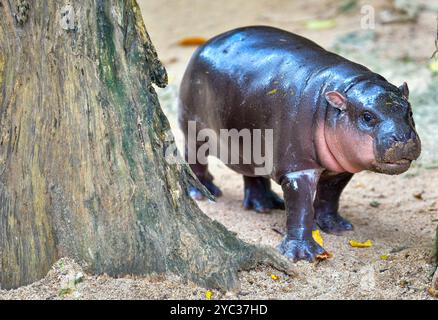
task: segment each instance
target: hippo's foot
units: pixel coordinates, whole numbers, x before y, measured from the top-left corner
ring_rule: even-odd
[[[198,178],[201,183],[209,190],[212,195],[216,197],[220,197],[222,194],[221,190],[211,181],[213,180],[202,178]],[[189,186],[189,195],[195,200],[202,200],[205,198],[201,191],[200,190],[196,188],[191,186],[190,188]]]
[[[315,261],[318,255],[322,255],[325,251],[321,246],[312,239],[299,240],[293,239],[288,239],[285,237],[282,242],[278,247],[280,253],[291,259],[295,262],[299,260],[306,260],[310,262]]]
[[[251,209],[259,213],[265,213],[270,212],[271,209],[277,209],[284,210],[285,208],[284,200],[282,199],[276,194],[272,190],[266,191],[258,192],[258,190],[254,190],[249,188],[245,190],[243,203],[243,207],[248,210]]]
[[[316,217],[316,222],[320,229],[326,233],[340,235],[346,231],[350,231],[354,229],[353,225],[346,219],[341,216],[337,213],[330,213],[326,214],[321,214]]]

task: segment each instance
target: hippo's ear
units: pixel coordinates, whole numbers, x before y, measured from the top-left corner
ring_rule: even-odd
[[[409,90],[408,86],[406,82],[404,82],[399,88],[399,89],[401,92],[404,98],[409,99]]]
[[[331,91],[326,93],[325,92],[325,97],[329,104],[334,107],[342,111],[345,111],[347,107],[347,100],[342,94],[337,91]]]

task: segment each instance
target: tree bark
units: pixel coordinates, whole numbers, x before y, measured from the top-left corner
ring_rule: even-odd
[[[161,110],[152,82],[161,87],[166,86],[167,76],[145,29],[136,0],[77,0],[73,1],[31,0],[0,0],[0,130],[0,283],[3,290],[30,283],[45,276],[52,264],[61,257],[72,257],[92,273],[113,275],[163,273],[172,272],[206,287],[232,289],[238,286],[237,270],[252,268],[260,263],[269,264],[279,269],[290,271],[287,262],[274,250],[246,244],[220,224],[206,217],[185,192],[188,183],[197,183],[187,164],[170,164],[163,159],[166,147],[173,142],[168,122]]]

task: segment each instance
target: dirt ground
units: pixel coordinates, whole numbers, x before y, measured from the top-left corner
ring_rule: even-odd
[[[325,47],[334,50],[379,72],[397,85],[406,80],[410,86],[415,118],[423,144],[423,155],[408,172],[399,176],[385,176],[367,172],[356,174],[342,196],[340,212],[355,225],[355,230],[342,236],[323,235],[324,247],[334,256],[330,259],[316,264],[301,262],[296,264],[297,277],[289,277],[265,266],[249,272],[241,272],[241,290],[231,293],[213,291],[212,299],[433,299],[428,293],[431,277],[430,257],[438,218],[438,160],[438,149],[435,145],[437,95],[438,75],[429,68],[430,57],[434,49],[438,1],[422,1],[424,6],[411,7],[415,1],[365,1],[375,8],[376,26],[374,30],[361,30],[361,8],[363,1],[347,1],[228,0],[216,1],[144,0],[139,1],[147,28],[161,58],[169,72],[170,84],[167,89],[159,90],[162,106],[168,116],[177,139],[181,142],[181,134],[175,125],[176,99],[178,85],[190,56],[195,48],[178,46],[178,41],[188,36],[202,36],[207,38],[235,27],[259,24],[277,26],[308,37]],[[10,291],[0,291],[0,299],[204,299],[206,290],[173,276],[126,277],[115,279],[105,276],[86,275],[74,261],[62,259],[55,265],[46,278],[31,285]],[[215,203],[204,201],[198,204],[206,214],[222,223],[248,242],[276,246],[282,237],[274,230],[283,228],[285,221],[284,211],[275,211],[269,214],[258,214],[242,209],[243,179],[215,159],[211,159],[211,170],[224,195]],[[381,24],[391,18],[404,20],[408,16],[394,6],[418,13],[415,21]],[[351,248],[349,240],[364,241],[370,239],[374,246],[367,248]],[[330,21],[330,27],[312,27],[308,21]],[[271,275],[278,275],[275,281]]]

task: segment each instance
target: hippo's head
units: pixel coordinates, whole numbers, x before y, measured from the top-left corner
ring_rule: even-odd
[[[341,168],[350,172],[356,172],[366,170],[389,174],[398,174],[406,171],[410,166],[411,162],[419,157],[421,150],[421,142],[415,128],[411,107],[408,101],[409,92],[406,82],[398,88],[384,81],[370,82],[364,81],[356,84],[349,89],[346,94],[335,91],[325,92],[325,97],[329,104],[324,132],[326,143],[333,157]]]

